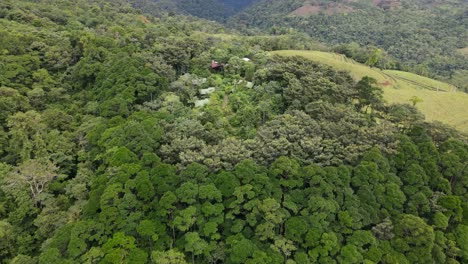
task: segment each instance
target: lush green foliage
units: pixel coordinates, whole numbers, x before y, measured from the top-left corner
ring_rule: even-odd
[[[266,50],[293,48],[310,45],[301,41],[301,35],[249,38],[220,35],[224,28],[216,24],[163,13],[154,18],[143,16],[124,2],[87,0],[69,1],[6,1],[0,3],[1,44],[0,57],[0,263],[292,263],[464,263],[468,261],[467,239],[468,235],[468,146],[459,134],[440,125],[424,123],[421,114],[411,105],[385,105],[375,79],[366,77],[356,83],[349,74],[299,57],[287,58],[271,56]],[[223,72],[212,72],[209,66],[212,59],[228,64]],[[201,99],[209,99],[204,107],[194,107]],[[202,93],[213,86],[214,93]]]
[[[224,22],[231,16],[239,12],[250,4],[254,2],[254,0],[206,0],[202,1],[196,0],[129,0],[133,5],[135,7],[154,14],[160,13],[161,10],[165,10],[172,13],[192,15],[198,17],[206,19],[213,20],[220,22]]]

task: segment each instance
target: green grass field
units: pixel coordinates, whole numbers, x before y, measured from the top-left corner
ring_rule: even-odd
[[[420,97],[424,101],[417,104],[417,108],[425,115],[428,121],[439,121],[449,125],[463,132],[468,133],[468,94],[456,91],[456,87],[449,84],[411,73],[392,70],[382,70],[361,64],[340,54],[316,51],[285,50],[283,51],[276,51],[271,53],[283,56],[301,56],[316,62],[328,65],[338,70],[344,70],[349,72],[354,79],[358,80],[365,76],[369,76],[375,78],[384,91],[385,100],[389,103],[410,103],[409,99],[414,96]]]

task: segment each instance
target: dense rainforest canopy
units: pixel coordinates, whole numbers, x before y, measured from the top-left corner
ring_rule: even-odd
[[[468,263],[468,147],[465,135],[441,124],[424,122],[424,117],[413,105],[387,105],[375,80],[368,77],[356,81],[347,73],[297,57],[289,58],[271,56],[267,51],[283,49],[310,49],[318,45],[304,34],[295,32],[279,35],[246,36],[234,34],[222,25],[161,10],[155,16],[145,15],[123,0],[44,0],[26,1],[2,0],[0,6],[0,263],[22,264],[107,263]],[[209,66],[212,60],[228,64],[223,71],[212,71]]]
[[[257,1],[253,0],[202,0],[204,1],[197,0],[128,0],[135,7],[151,13],[156,14],[162,10],[174,13],[193,16],[220,22],[226,22],[228,18],[240,12]]]

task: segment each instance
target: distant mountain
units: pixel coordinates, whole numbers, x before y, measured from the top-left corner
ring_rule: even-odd
[[[459,51],[467,47],[468,39],[468,2],[464,0],[275,0],[259,0],[231,18],[228,24],[242,30],[250,31],[254,28],[259,28],[263,33],[284,34],[293,30],[306,33],[319,41],[332,45],[346,44],[354,42],[362,46],[375,46],[383,49],[401,62],[412,67],[421,67],[421,74],[425,71],[448,78],[468,69],[468,62]]]
[[[257,1],[255,0],[220,0],[218,1],[222,3],[226,6],[231,8],[236,11],[241,10],[255,2]]]
[[[147,11],[164,10],[180,14],[190,15],[206,19],[213,20],[220,22],[225,22],[230,17],[241,11],[248,6],[252,4],[256,0],[128,0],[136,7]]]
[[[379,11],[388,13],[405,11],[424,11],[417,16],[429,13],[434,14],[464,14],[468,9],[468,3],[464,0],[276,0],[274,1],[268,0],[251,1],[249,6],[237,17],[245,18],[250,17],[253,22],[251,25],[259,25],[262,20],[265,24],[269,21],[276,21],[288,18],[291,19],[297,17],[308,17],[321,14],[326,15],[336,15],[354,13],[358,13],[364,11]]]

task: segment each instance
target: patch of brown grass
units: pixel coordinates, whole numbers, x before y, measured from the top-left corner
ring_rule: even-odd
[[[313,5],[307,4],[299,8],[292,12],[292,14],[300,16],[307,16],[316,14],[320,13],[321,9],[322,9],[321,6],[317,5]]]
[[[329,15],[338,14],[347,14],[352,12],[355,10],[351,7],[339,4],[335,4],[337,5],[332,5],[328,7],[325,11],[325,13]]]
[[[138,19],[144,23],[146,24],[150,23],[150,20],[145,16],[144,15],[140,15],[139,17],[138,15]]]
[[[330,3],[330,4],[323,5],[317,4],[306,4],[292,12],[292,15],[303,16],[308,16],[315,15],[321,13],[323,13],[329,15],[339,14],[350,13],[354,11],[355,10],[351,7],[341,4],[334,3]]]
[[[384,80],[386,81],[379,83],[379,85],[384,86],[391,86],[394,84],[388,80]]]
[[[458,51],[460,54],[468,57],[468,47],[464,47],[466,48],[458,49]]]

